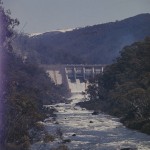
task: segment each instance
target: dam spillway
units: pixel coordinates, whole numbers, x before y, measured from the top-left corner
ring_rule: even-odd
[[[101,64],[90,65],[80,64],[72,64],[68,65],[41,65],[42,68],[47,72],[49,76],[53,81],[56,85],[60,85],[62,84],[72,93],[80,93],[85,91],[88,85],[88,81],[90,78],[94,78],[97,75],[103,73],[103,71],[106,66],[107,65]]]

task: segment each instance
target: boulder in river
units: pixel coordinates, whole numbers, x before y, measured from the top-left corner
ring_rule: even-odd
[[[61,142],[66,143],[70,143],[72,141],[69,139],[65,139]]]
[[[72,136],[76,136],[76,134],[72,134]]]
[[[97,111],[95,111],[91,114],[94,115],[98,115],[100,113]]]

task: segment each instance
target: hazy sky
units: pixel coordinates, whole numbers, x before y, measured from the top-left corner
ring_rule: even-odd
[[[44,32],[59,29],[63,29],[80,27],[113,21],[120,20],[121,20],[128,17],[143,13],[150,13],[150,0],[2,0],[4,1],[4,5],[6,9],[10,9],[12,13],[12,16],[19,19],[20,23],[21,23],[18,29],[19,30],[23,29],[24,32],[27,33]],[[26,26],[23,28],[24,24]]]

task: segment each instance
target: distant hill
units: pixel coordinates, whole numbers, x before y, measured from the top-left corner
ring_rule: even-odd
[[[59,31],[47,32],[42,34],[38,34],[33,36],[23,35],[24,34],[19,35],[15,41],[14,45],[17,50],[16,52],[24,57],[24,59],[28,58],[29,60],[44,64],[69,64],[73,63],[96,64],[107,64],[112,63],[113,60],[119,55],[119,51],[125,46],[137,41],[141,40],[145,37],[150,35],[150,14],[141,14],[136,16],[125,19],[121,21],[112,22],[98,25],[83,27],[85,28],[80,28],[69,31],[63,32]]]

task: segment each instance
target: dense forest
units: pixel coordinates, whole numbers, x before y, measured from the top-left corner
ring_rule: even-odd
[[[126,46],[121,52],[120,55],[113,64],[110,65],[105,68],[103,75],[98,75],[95,79],[91,79],[91,84],[88,89],[87,92],[90,98],[90,101],[84,103],[80,103],[80,105],[90,109],[100,110],[116,116],[121,118],[121,120],[127,127],[139,130],[146,133],[150,134],[150,76],[150,38],[148,37],[143,41],[134,43],[130,46]]]
[[[0,7],[0,19],[1,23],[0,30],[1,39],[0,44],[0,56],[1,54],[0,64],[2,64],[0,70],[0,88],[3,84],[3,88],[0,91],[0,116],[2,117],[0,121],[0,147],[4,150],[14,150],[18,149],[23,150],[27,150],[34,137],[30,133],[31,130],[37,130],[37,121],[42,121],[46,116],[45,110],[43,107],[44,104],[52,104],[58,102],[64,102],[64,98],[65,93],[67,93],[66,89],[61,86],[56,86],[44,71],[36,65],[22,59],[15,55],[14,50],[11,44],[15,34],[14,27],[19,24],[18,19],[11,19],[9,11],[5,11],[2,5]]]
[[[119,21],[96,25],[92,26],[88,26],[83,28],[78,28],[64,33],[58,31],[48,32],[41,34],[32,36],[21,34],[18,35],[14,44],[15,49],[17,54],[25,58],[28,57],[29,60],[39,63],[46,64],[108,64],[112,63],[115,58],[119,55],[119,52],[124,46],[132,44],[132,43],[143,39],[150,34],[150,29],[149,31],[150,23],[150,14],[143,14],[132,17]]]

